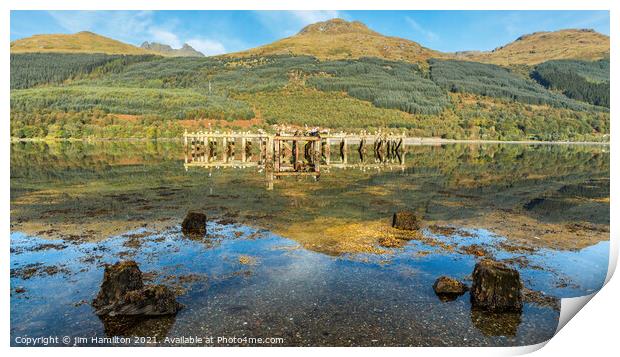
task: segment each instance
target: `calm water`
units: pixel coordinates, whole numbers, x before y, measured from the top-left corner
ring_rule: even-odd
[[[285,345],[530,345],[552,337],[560,313],[548,305],[527,301],[522,314],[488,314],[471,311],[467,293],[454,301],[441,302],[431,288],[436,278],[446,274],[470,284],[470,275],[478,256],[469,247],[517,267],[527,288],[558,298],[585,295],[601,287],[606,274],[609,244],[609,154],[607,146],[450,145],[408,147],[404,163],[390,162],[377,166],[322,169],[319,181],[311,177],[277,179],[270,191],[259,168],[184,168],[182,146],[176,143],[71,143],[51,144],[21,143],[11,145],[11,343],[19,336],[155,336],[161,342],[167,336],[282,337]],[[104,264],[124,259],[135,259],[150,281],[169,285],[180,294],[179,301],[186,306],[176,317],[143,320],[119,330],[98,319],[89,304],[98,291]],[[403,248],[384,248],[376,238],[390,233],[389,218],[395,210],[407,208],[421,213],[427,226],[422,237],[405,242]],[[204,239],[192,240],[181,235],[179,224],[187,210],[201,210],[209,216],[208,233]]]

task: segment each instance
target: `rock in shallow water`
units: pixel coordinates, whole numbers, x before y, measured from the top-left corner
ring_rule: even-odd
[[[443,301],[450,301],[455,300],[459,296],[465,293],[468,289],[466,285],[459,281],[455,279],[446,276],[442,276],[436,280],[433,286],[433,288],[437,296]]]
[[[503,263],[486,259],[477,263],[472,274],[473,281],[471,291],[470,291],[472,307],[488,311],[498,312],[511,311],[521,311],[523,305],[522,300],[522,284],[518,270],[509,267]]]
[[[110,265],[106,265],[100,290],[92,305],[96,310],[96,315],[121,316],[153,316],[174,314],[181,309],[182,305],[177,302],[175,294],[168,288],[162,285],[144,285],[141,271],[135,261],[126,261]]]
[[[196,212],[188,212],[182,223],[182,230],[183,234],[193,236],[204,236],[206,233],[206,215],[202,213]]]
[[[420,229],[418,216],[414,212],[410,211],[400,211],[393,214],[393,218],[392,227],[399,229],[406,230],[411,230],[415,231]]]

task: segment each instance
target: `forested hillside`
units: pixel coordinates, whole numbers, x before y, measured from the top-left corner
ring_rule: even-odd
[[[185,128],[195,129],[215,125],[254,125],[269,131],[273,124],[317,126],[348,130],[398,128],[416,136],[463,139],[536,140],[606,140],[609,132],[609,111],[603,105],[561,92],[558,80],[542,85],[526,76],[495,65],[449,60],[432,60],[418,64],[375,58],[340,60],[322,60],[309,56],[209,57],[205,58],[142,56],[120,56],[96,54],[49,54],[12,54],[11,59],[11,134],[17,138],[40,137],[56,138],[103,137],[178,137]],[[600,73],[592,69],[578,72],[591,83],[604,83],[604,67]],[[532,72],[544,72],[545,66],[539,65]]]
[[[525,79],[505,68],[496,65],[462,61],[446,60],[431,60],[431,76],[434,81],[444,88],[453,92],[473,93],[492,97],[505,98],[528,104],[549,105],[556,107],[577,110],[593,109],[582,103],[570,99],[566,97],[547,90],[535,82]]]
[[[125,68],[129,64],[154,59],[156,56],[149,55],[137,56],[94,54],[58,54],[28,53],[16,55],[11,53],[10,62],[11,89],[20,89],[33,87],[42,84],[61,84],[66,80],[86,76],[96,71],[99,74],[118,72]]]
[[[610,102],[610,64],[609,59],[606,59],[593,62],[570,60],[566,60],[548,61],[535,67],[532,73],[532,77],[544,86],[550,89],[560,91],[567,97],[586,102],[594,105],[603,106],[609,108]]]

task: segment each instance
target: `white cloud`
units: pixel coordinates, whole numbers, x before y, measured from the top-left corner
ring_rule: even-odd
[[[208,56],[213,55],[217,55],[221,54],[226,53],[226,49],[224,45],[220,42],[215,40],[204,38],[194,38],[186,41],[190,46]]]
[[[119,39],[126,40],[134,37],[134,35],[146,32],[153,22],[153,15],[151,11],[140,11],[136,12],[124,11],[49,11],[49,13],[58,25],[70,32],[91,31],[99,33]]]
[[[56,21],[56,23],[65,29],[72,32],[77,32],[90,29],[97,23],[98,17],[96,12],[92,11],[73,11],[69,12],[59,11],[49,11],[50,16]]]
[[[56,23],[69,32],[90,31],[139,46],[143,41],[156,42],[169,45],[174,48],[181,48],[185,42],[206,55],[214,55],[226,53],[226,48],[222,42],[208,38],[189,35],[185,38],[183,32],[180,28],[180,22],[172,19],[163,23],[156,22],[154,12],[150,11],[48,11]],[[238,44],[239,40],[229,39],[231,44]],[[308,14],[300,14],[299,16],[308,16]]]
[[[422,35],[429,41],[435,41],[439,39],[439,36],[435,33],[431,31],[426,29],[412,18],[407,16],[405,20],[413,30]]]
[[[166,30],[155,27],[151,27],[148,31],[151,36],[151,42],[156,42],[169,45],[174,48],[178,48],[182,46],[182,43],[178,36],[171,32]]]

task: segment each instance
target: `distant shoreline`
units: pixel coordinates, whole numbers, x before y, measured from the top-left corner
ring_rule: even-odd
[[[454,144],[515,144],[538,145],[604,145],[609,146],[611,141],[604,141],[600,142],[594,141],[559,141],[511,140],[506,141],[498,140],[488,140],[476,139],[474,140],[460,139],[426,138],[408,137],[403,141],[407,145],[431,145]],[[39,138],[17,138],[11,137],[11,143],[24,142],[140,142],[147,141],[170,142],[182,142],[183,138],[159,138],[155,139],[141,138],[73,138],[61,139]],[[354,144],[353,140],[351,143]]]
[[[460,139],[424,138],[406,137],[404,143],[407,145],[430,145],[453,144],[514,144],[537,145],[609,145],[610,141],[548,141],[526,140],[488,140],[476,139],[474,140]],[[138,138],[119,138],[115,139],[105,138],[75,138],[61,139],[39,138],[17,138],[11,137],[11,143],[28,142],[42,142],[46,143],[61,142],[132,142],[151,141],[170,142],[183,141],[183,138],[160,138],[156,139]],[[351,141],[352,145],[357,142]]]

